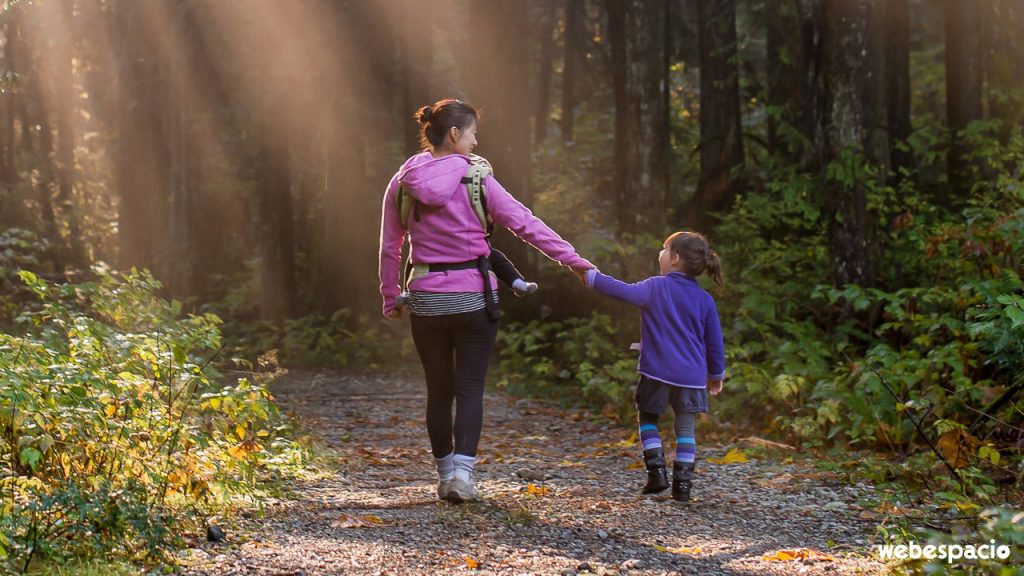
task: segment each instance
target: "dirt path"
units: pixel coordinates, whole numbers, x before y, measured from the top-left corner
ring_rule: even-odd
[[[871,556],[874,524],[859,519],[858,499],[871,494],[870,486],[841,486],[797,465],[758,460],[734,464],[709,464],[705,458],[722,456],[729,447],[699,446],[695,502],[682,506],[663,496],[651,498],[637,493],[645,474],[635,467],[637,447],[624,441],[630,432],[580,414],[489,392],[476,482],[486,500],[480,504],[453,506],[435,499],[435,475],[422,421],[425,397],[420,377],[297,372],[284,377],[273,386],[277,399],[341,455],[336,474],[297,486],[289,499],[270,503],[264,516],[228,526],[228,541],[194,552],[192,573],[216,575],[413,574],[465,573],[498,574],[883,574],[888,570]],[[801,547],[824,552],[833,559],[770,561],[763,556]]]

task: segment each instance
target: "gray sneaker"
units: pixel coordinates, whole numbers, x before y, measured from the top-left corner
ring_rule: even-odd
[[[457,477],[449,482],[447,494],[443,499],[452,503],[473,502],[479,501],[480,497],[478,492],[474,486],[472,481],[467,481]]]
[[[440,480],[437,489],[437,495],[440,500],[447,500],[450,487],[452,480]]]

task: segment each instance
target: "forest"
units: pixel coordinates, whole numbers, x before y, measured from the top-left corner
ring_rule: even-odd
[[[700,230],[721,257],[726,287],[704,284],[719,304],[729,369],[724,391],[699,429],[722,439],[756,436],[809,455],[842,477],[899,487],[916,507],[955,514],[977,541],[1014,541],[1014,557],[1024,563],[1024,485],[1024,0],[3,0],[0,4],[0,563],[19,572],[53,561],[114,555],[143,562],[181,546],[174,525],[200,525],[238,495],[261,499],[269,482],[301,476],[312,455],[300,427],[282,413],[270,392],[275,375],[294,368],[420,374],[407,323],[383,318],[377,268],[383,193],[395,170],[420,147],[414,111],[443,98],[460,98],[481,110],[477,153],[489,160],[500,183],[605,273],[634,282],[655,274],[662,241],[675,230]],[[502,393],[584,407],[627,430],[633,426],[638,313],[580,287],[575,277],[503,229],[492,239],[541,290],[522,299],[502,291],[502,327],[487,386]]]

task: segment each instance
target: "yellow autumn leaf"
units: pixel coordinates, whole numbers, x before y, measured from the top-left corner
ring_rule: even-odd
[[[246,432],[245,427],[241,424],[237,424],[236,427],[235,432],[237,436],[240,440],[245,438],[246,434]]]
[[[236,445],[228,448],[228,453],[233,457],[237,459],[244,459],[246,455],[245,449],[240,445]]]
[[[115,404],[110,404],[106,406],[105,411],[106,416],[109,418],[114,416],[117,410],[117,405]]]
[[[530,495],[537,495],[544,496],[549,494],[550,490],[548,487],[540,487],[536,486],[532,483],[528,484],[526,493]]]
[[[654,545],[655,549],[661,552],[665,552],[680,555],[688,555],[695,556],[701,553],[701,547],[669,547],[658,545]]]
[[[726,455],[721,458],[707,458],[706,461],[717,464],[745,463],[749,461],[743,451],[737,448],[732,448]]]
[[[955,508],[962,512],[971,512],[979,508],[979,505],[972,502],[951,501],[953,502],[945,502],[940,504],[940,508],[947,509],[951,509]]]
[[[970,456],[976,453],[978,448],[982,444],[979,440],[964,430],[956,429],[946,431],[941,435],[936,442],[936,447],[948,463],[957,469],[964,468],[970,464]]]
[[[644,468],[644,463],[640,461],[635,461],[626,466],[626,469],[629,470],[641,469]]]
[[[478,562],[469,556],[465,554],[463,558],[467,567],[470,569],[477,570],[479,565]]]
[[[761,558],[767,561],[783,562],[808,559],[822,561],[834,561],[834,558],[817,550],[802,548],[804,549],[788,549],[780,550],[772,554],[766,554]]]

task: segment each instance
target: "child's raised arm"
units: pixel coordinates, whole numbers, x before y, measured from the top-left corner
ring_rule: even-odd
[[[653,293],[653,282],[657,278],[650,278],[640,282],[629,284],[608,275],[601,273],[595,269],[586,271],[586,284],[600,293],[626,302],[639,307],[646,307],[651,300]]]

